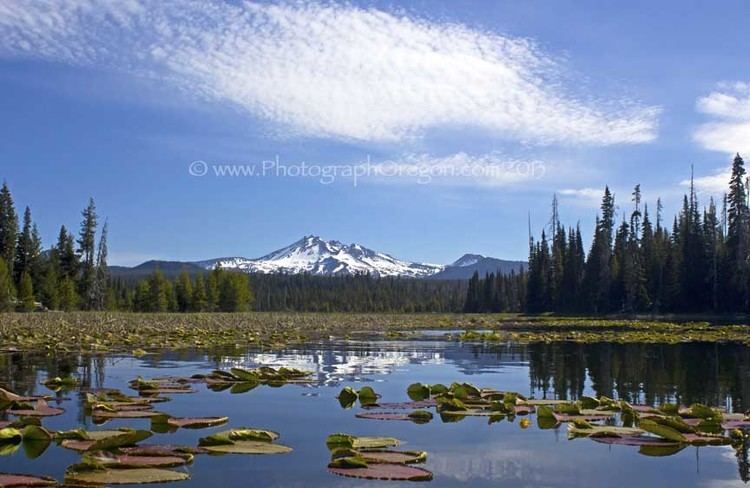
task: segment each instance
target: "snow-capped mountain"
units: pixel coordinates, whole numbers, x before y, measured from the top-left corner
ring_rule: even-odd
[[[349,275],[369,273],[374,276],[388,276],[423,277],[431,276],[443,270],[446,266],[410,262],[397,259],[387,254],[374,251],[358,244],[345,244],[334,240],[326,241],[317,236],[306,236],[288,246],[256,259],[250,259],[239,257],[222,258],[193,263],[208,269],[219,267],[226,269],[235,269],[250,273],[284,273],[288,274],[309,273],[317,275]]]

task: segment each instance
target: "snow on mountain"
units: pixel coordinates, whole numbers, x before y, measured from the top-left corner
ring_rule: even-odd
[[[464,254],[464,255],[449,266],[460,267],[471,266],[486,258],[484,256],[476,254]]]
[[[446,266],[410,262],[397,259],[387,254],[374,251],[358,244],[344,244],[336,240],[326,241],[317,236],[306,236],[288,246],[256,259],[250,259],[238,257],[222,258],[194,263],[209,269],[216,267],[239,270],[250,273],[284,273],[288,274],[309,273],[317,275],[348,275],[369,273],[375,276],[391,276],[424,277],[435,274],[443,270]]]

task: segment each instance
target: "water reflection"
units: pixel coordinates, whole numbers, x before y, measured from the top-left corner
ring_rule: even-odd
[[[538,397],[575,399],[585,394],[623,398],[633,403],[700,402],[740,411],[750,408],[750,348],[734,344],[627,345],[554,343],[525,345],[511,344],[484,345],[443,342],[436,340],[378,342],[336,341],[292,347],[278,352],[248,349],[164,351],[135,360],[129,356],[80,354],[48,355],[12,353],[0,355],[0,385],[26,395],[42,392],[52,394],[38,383],[46,377],[76,373],[84,388],[121,387],[137,374],[149,375],[170,374],[182,375],[232,367],[287,366],[315,372],[319,398],[309,400],[304,413],[319,420],[318,431],[295,432],[289,426],[285,435],[304,452],[304,438],[311,438],[309,452],[317,453],[325,434],[342,429],[341,421],[352,422],[350,412],[340,411],[332,397],[338,389],[325,387],[364,381],[382,381],[376,389],[389,399],[402,397],[409,382],[470,381],[479,385],[513,389]],[[501,481],[519,486],[539,486],[550,480],[549,472],[557,472],[554,486],[578,485],[577,471],[565,468],[581,462],[582,451],[590,466],[600,463],[586,475],[587,483],[607,485],[608,466],[622,457],[591,443],[578,442],[572,450],[563,431],[524,430],[505,422],[488,427],[485,421],[470,419],[454,424],[442,424],[426,427],[402,426],[398,429],[418,429],[420,444],[439,453],[431,459],[430,469],[448,486],[461,483],[483,486]],[[247,394],[225,397],[221,407],[237,422],[258,422],[273,428],[273,422],[293,423],[284,413],[300,404],[299,386],[270,392],[260,389]],[[702,451],[710,454],[713,472],[706,479],[730,475],[725,463],[718,474],[716,458],[731,459],[734,482],[750,480],[749,446],[747,442],[730,447]],[[91,419],[85,415],[81,396],[74,392],[53,393],[71,418],[49,419],[55,428],[69,428],[71,419],[90,427]],[[166,409],[195,415],[203,412],[198,405],[215,405],[214,393],[203,392],[188,399],[175,398]],[[692,465],[694,473],[702,464],[695,456],[698,450],[687,449],[669,458]],[[46,455],[39,458],[53,469],[65,468],[57,458],[68,454],[57,450],[55,456]],[[321,476],[309,486],[335,486],[319,467],[304,465]],[[267,412],[257,400],[261,397],[279,407]],[[676,464],[652,465],[652,470],[667,469]],[[279,479],[277,486],[288,486],[289,479]],[[377,428],[382,424],[364,423],[365,427]],[[540,456],[545,459],[545,468],[538,467]],[[450,432],[451,442],[446,442],[446,432]]]

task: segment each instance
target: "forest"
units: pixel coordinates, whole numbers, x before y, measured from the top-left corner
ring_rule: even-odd
[[[537,240],[530,238],[529,272],[517,278],[526,289],[523,311],[530,313],[548,312],[586,314],[631,313],[706,313],[729,314],[750,312],[750,211],[748,205],[748,182],[743,160],[739,154],[733,160],[728,190],[719,203],[712,198],[701,207],[692,180],[688,194],[684,195],[680,211],[669,224],[663,219],[661,200],[656,201],[655,219],[642,199],[640,185],[636,185],[630,198],[629,209],[617,224],[615,198],[609,188],[605,188],[589,251],[586,254],[579,226],[564,228],[559,219],[557,201],[553,199],[551,223]],[[503,308],[508,301],[505,281],[490,276],[482,279],[476,275],[470,282],[465,308],[467,312],[492,311]]]
[[[640,185],[634,187],[626,211],[618,221],[615,195],[606,186],[587,253],[579,226],[566,227],[560,222],[557,199],[553,197],[551,221],[538,238],[529,237],[529,272],[505,274],[492,273],[465,281],[424,280],[364,275],[337,277],[305,275],[249,275],[219,269],[169,277],[158,271],[139,282],[110,277],[107,266],[107,222],[98,230],[99,218],[92,198],[84,210],[77,237],[62,225],[56,243],[44,251],[30,208],[25,208],[20,227],[11,192],[5,183],[0,191],[0,311],[67,310],[115,310],[141,312],[272,311],[355,312],[509,312],[577,314],[662,313],[705,313],[726,314],[750,312],[750,209],[748,203],[748,182],[742,157],[734,157],[728,190],[719,202],[711,198],[702,206],[692,181],[679,212],[669,224],[664,220],[661,200],[657,200],[654,214],[642,200]]]

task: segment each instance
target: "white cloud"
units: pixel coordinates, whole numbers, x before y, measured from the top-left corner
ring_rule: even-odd
[[[744,153],[750,152],[750,83],[738,82],[730,84],[723,84],[715,91],[697,101],[697,109],[701,112],[711,116],[713,120],[703,124],[697,128],[693,135],[694,139],[705,148],[732,154],[737,152]]]
[[[721,169],[709,175],[696,177],[694,179],[694,186],[697,192],[702,193],[706,193],[712,195],[721,195],[728,191],[728,187],[731,175],[731,169]],[[681,186],[689,187],[690,183],[690,179],[685,179],[680,182]]]
[[[274,4],[191,1],[101,0],[5,0],[0,3],[0,55],[29,57],[119,70],[173,84],[190,95],[230,103],[295,133],[356,140],[398,141],[418,136],[429,128],[441,126],[479,127],[508,140],[539,144],[603,145],[647,142],[656,138],[658,109],[626,100],[603,101],[589,99],[563,87],[564,69],[527,39],[513,38],[453,23],[432,21],[405,14],[338,4],[301,2]]]
[[[585,187],[587,188],[569,189],[563,189],[559,191],[559,195],[566,197],[580,198],[583,199],[600,201],[604,193],[603,188],[595,188]]]
[[[424,154],[407,155],[397,160],[366,163],[367,176],[376,182],[431,184],[438,184],[448,186],[475,186],[508,187],[543,178],[547,172],[547,166],[543,161],[508,158],[499,153],[475,155],[460,152],[451,155],[439,156]]]

